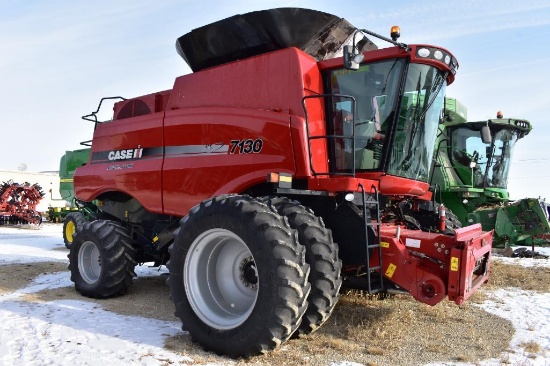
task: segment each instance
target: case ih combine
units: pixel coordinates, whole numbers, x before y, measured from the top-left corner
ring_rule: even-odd
[[[96,122],[89,162],[75,171],[74,184],[76,199],[88,204],[96,202],[99,210],[94,221],[79,224],[69,253],[71,277],[77,290],[85,296],[100,298],[124,294],[132,284],[136,264],[147,262],[168,266],[171,297],[185,328],[204,348],[233,357],[246,357],[276,348],[291,336],[310,334],[327,320],[338,300],[341,285],[377,292],[407,292],[423,303],[435,305],[446,297],[460,305],[488,279],[492,234],[475,225],[454,231],[445,229],[445,217],[432,214],[437,232],[422,231],[413,216],[403,214],[403,207],[417,197],[428,197],[432,156],[446,88],[453,81],[458,64],[451,52],[436,46],[398,44],[396,29],[390,39],[352,26],[346,21],[333,15],[305,9],[284,8],[238,15],[194,30],[176,40],[177,50],[194,72],[177,78],[172,89],[116,102],[112,121],[97,122],[95,112],[85,118]],[[365,37],[365,33],[391,43],[391,48],[379,49]],[[412,213],[427,214],[418,208]]]

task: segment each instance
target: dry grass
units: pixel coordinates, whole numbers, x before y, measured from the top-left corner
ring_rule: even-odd
[[[434,307],[421,304],[406,296],[397,296],[382,300],[367,296],[360,292],[351,291],[345,293],[328,322],[316,333],[300,339],[293,339],[287,342],[280,348],[266,355],[244,360],[236,360],[237,364],[263,365],[274,364],[301,365],[325,365],[334,362],[350,361],[370,365],[409,365],[447,361],[472,362],[491,357],[498,357],[506,348],[513,334],[513,329],[511,324],[500,318],[486,313],[478,308],[465,306],[461,308],[449,303],[442,303]],[[174,351],[188,355],[197,351],[188,336],[177,336],[167,341],[167,347]],[[201,354],[201,362],[219,362],[220,359],[210,354]]]
[[[481,290],[460,307],[447,301],[432,307],[419,303],[409,296],[395,296],[380,300],[358,291],[348,291],[344,293],[332,316],[318,332],[300,339],[292,339],[276,350],[266,355],[244,360],[230,361],[235,364],[266,365],[276,364],[299,365],[325,365],[335,362],[348,361],[371,365],[411,365],[432,362],[475,362],[489,358],[499,358],[505,365],[507,348],[514,331],[512,325],[506,320],[487,313],[472,304],[483,301],[486,297]],[[169,290],[165,283],[165,276],[137,278],[131,291],[125,297],[103,300],[85,299],[100,304],[104,309],[126,315],[135,315],[164,320],[179,321],[173,314],[175,308],[169,297]],[[493,270],[489,284],[484,288],[513,287],[542,292],[550,292],[550,272],[548,268],[528,268],[493,262]],[[64,263],[7,264],[0,267],[0,294],[13,291],[23,287],[40,274],[67,270]],[[165,349],[191,357],[195,364],[219,364],[228,363],[228,359],[203,351],[186,332],[166,339]],[[51,301],[61,299],[83,299],[72,286],[26,295],[25,300],[35,302]],[[541,349],[534,341],[521,346],[529,353],[536,353]]]
[[[493,261],[491,265],[491,276],[487,288],[496,287],[500,288],[505,287],[515,287],[530,291],[543,292],[550,292],[550,267],[526,267],[515,265],[511,265],[496,261]]]
[[[533,354],[537,353],[541,351],[541,347],[540,346],[537,342],[533,341],[528,341],[530,342],[524,342],[519,345],[524,348],[526,352]]]

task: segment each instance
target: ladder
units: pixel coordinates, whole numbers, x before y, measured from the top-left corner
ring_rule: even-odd
[[[365,188],[360,182],[359,187],[361,188],[363,216],[364,222],[364,238],[366,250],[366,262],[367,286],[367,293],[372,294],[385,291],[382,268],[382,249],[380,231],[380,207],[378,191],[374,185],[372,186],[368,196],[367,196]],[[372,251],[378,250],[378,263],[375,265],[371,265],[370,260]],[[376,206],[376,214],[375,221],[371,220],[371,216],[368,207],[371,207]],[[375,233],[375,238],[373,243],[369,238],[368,231],[370,227]],[[373,283],[378,283],[378,286],[373,286]]]

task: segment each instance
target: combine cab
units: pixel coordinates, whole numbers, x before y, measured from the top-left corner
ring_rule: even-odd
[[[170,272],[169,285],[176,312],[193,338],[207,349],[234,357],[245,357],[270,351],[292,336],[313,333],[328,319],[338,300],[341,285],[370,292],[404,292],[427,304],[435,305],[446,297],[460,305],[488,279],[492,232],[483,232],[479,224],[448,232],[443,226],[433,232],[420,230],[402,209],[411,199],[428,195],[434,146],[447,85],[453,82],[459,64],[450,52],[437,46],[400,44],[398,28],[392,30],[391,39],[366,30],[358,30],[343,19],[314,10],[285,8],[234,16],[190,32],[177,40],[177,50],[194,72],[176,79],[172,89],[116,102],[112,121],[97,121],[96,112],[83,117],[96,123],[89,162],[74,172],[75,197],[81,202],[97,203],[97,219],[78,227],[69,253],[71,277],[77,290],[85,296],[100,298],[122,295],[129,290],[137,263],[166,264]],[[389,48],[378,49],[366,35],[391,43]]]
[[[36,210],[36,206],[44,196],[42,189],[38,184],[32,184],[28,183],[20,184],[11,181],[4,182],[0,188],[0,225],[25,225],[29,224],[35,226],[39,226],[42,221],[42,217]]]
[[[452,210],[463,225],[479,223],[484,230],[494,230],[494,247],[503,248],[512,245],[534,245],[548,244],[544,237],[550,232],[546,203],[534,198],[527,198],[515,201],[510,200],[507,188],[508,178],[513,148],[517,141],[528,135],[532,128],[528,120],[503,118],[500,114],[497,118],[478,122],[466,122],[466,108],[455,99],[447,98],[445,115],[453,117],[443,124],[444,131],[441,135],[437,147],[437,165],[434,172],[433,183],[439,185],[444,204]]]

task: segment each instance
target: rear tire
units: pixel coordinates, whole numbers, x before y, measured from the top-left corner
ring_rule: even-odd
[[[310,289],[308,281],[309,267],[305,260],[305,248],[299,244],[296,232],[290,228],[286,220],[265,205],[247,196],[221,196],[203,202],[192,209],[186,217],[181,220],[180,227],[176,230],[174,244],[170,246],[169,277],[171,297],[175,305],[176,313],[193,339],[201,344],[204,349],[235,358],[248,357],[274,349],[289,338],[299,323],[307,307],[307,299]]]
[[[342,282],[342,263],[338,255],[338,245],[333,240],[331,231],[325,227],[323,220],[315,215],[313,211],[285,197],[265,198],[266,203],[273,208],[281,215],[287,218],[291,227],[298,231],[299,242],[306,247],[306,261],[311,267],[309,278],[312,290],[308,298],[309,306],[295,334],[297,337],[313,333],[329,318],[340,297],[339,292]]]
[[[84,215],[80,212],[74,212],[67,215],[63,222],[63,238],[66,248],[69,250],[74,240],[74,235],[78,227],[82,227],[85,222],[87,221]]]
[[[104,298],[122,295],[126,293],[136,275],[134,271],[136,263],[135,259],[136,251],[132,246],[132,242],[127,230],[116,222],[104,220],[88,222],[77,228],[69,254],[69,269],[71,273],[71,279],[75,284],[76,290],[85,296],[95,298]]]

